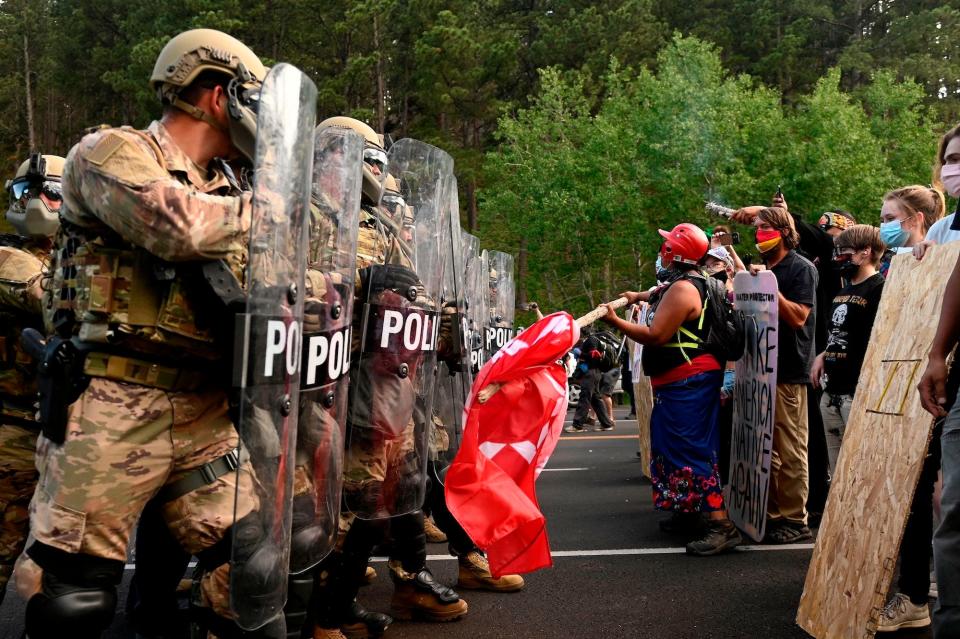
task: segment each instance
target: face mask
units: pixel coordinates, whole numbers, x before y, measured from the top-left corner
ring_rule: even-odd
[[[756,233],[756,244],[757,250],[761,253],[766,253],[776,248],[782,240],[781,232],[773,229],[767,230],[760,229]]]
[[[890,248],[895,248],[902,247],[909,238],[909,232],[903,229],[900,220],[894,220],[889,222],[884,222],[880,224],[880,239]]]
[[[941,180],[947,193],[952,197],[956,197],[960,196],[960,164],[948,164],[941,167]]]
[[[728,275],[726,270],[720,270],[710,276],[722,282],[725,283],[728,281]]]
[[[670,270],[663,267],[662,259],[659,254],[656,259],[655,265],[656,275],[656,279],[661,282],[665,281],[669,278],[670,274]]]

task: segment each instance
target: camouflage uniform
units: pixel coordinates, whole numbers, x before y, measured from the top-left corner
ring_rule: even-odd
[[[216,311],[209,306],[212,293],[198,288],[201,279],[189,263],[222,259],[239,280],[246,260],[245,241],[250,222],[250,197],[232,195],[239,191],[220,167],[208,172],[198,166],[177,146],[161,123],[153,122],[145,132],[127,128],[102,130],[87,136],[71,150],[65,170],[63,220],[54,255],[52,284],[44,306],[50,326],[72,325],[72,332],[93,349],[84,366],[90,385],[69,408],[64,444],[58,445],[42,436],[38,449],[39,488],[31,506],[31,526],[37,542],[28,549],[29,559],[16,569],[33,576],[37,564],[50,573],[57,565],[50,557],[85,555],[122,570],[132,529],[148,501],[166,487],[225,457],[238,447],[239,440],[228,412],[227,393],[212,375],[221,358],[213,333]],[[230,527],[258,508],[253,477],[245,462],[238,473],[225,473],[203,486],[165,502],[161,511],[172,533],[187,552],[199,555],[221,541]],[[218,615],[229,618],[229,564],[221,564],[205,574],[200,585],[203,601]]]
[[[19,336],[24,327],[42,329],[41,296],[40,283],[49,253],[45,246],[15,238],[8,242],[0,237],[0,601],[13,570],[14,562],[22,551],[28,535],[29,505],[37,480],[34,458],[39,427],[35,422],[35,403],[37,387],[32,361],[19,345]]]

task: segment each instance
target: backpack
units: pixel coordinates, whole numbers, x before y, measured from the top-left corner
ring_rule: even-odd
[[[746,317],[742,311],[735,309],[728,298],[726,288],[722,282],[712,277],[706,277],[706,290],[703,311],[707,316],[709,330],[708,335],[703,345],[704,350],[712,354],[723,362],[738,361],[743,355],[746,348]]]
[[[598,348],[602,354],[597,366],[602,372],[607,372],[620,366],[619,359],[621,341],[608,331],[601,331],[591,336],[601,345]]]

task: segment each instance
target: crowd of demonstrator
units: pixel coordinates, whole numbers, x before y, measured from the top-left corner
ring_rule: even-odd
[[[914,185],[891,189],[879,203],[880,215],[833,210],[824,212],[814,225],[791,210],[779,188],[770,205],[736,209],[730,221],[751,227],[758,256],[737,255],[738,232],[720,224],[707,232],[688,222],[659,233],[664,238],[657,261],[657,286],[647,291],[623,293],[631,304],[646,304],[642,322],[625,321],[610,307],[603,321],[642,347],[642,373],[650,378],[654,396],[650,426],[654,507],[672,514],[660,524],[662,531],[687,538],[687,553],[700,556],[725,552],[743,541],[737,528],[728,518],[722,488],[727,479],[735,364],[724,359],[723,348],[711,343],[709,299],[732,302],[735,273],[771,271],[778,282],[778,357],[773,445],[765,543],[788,544],[809,541],[820,522],[886,279],[896,254],[909,253],[921,261],[930,246],[960,240],[960,219],[947,214],[947,198],[960,196],[960,125],[943,136],[936,156],[932,186]],[[945,359],[960,337],[960,262],[949,282],[936,342],[920,387],[925,407],[938,418],[902,542],[897,587],[882,612],[877,632],[930,626],[929,597],[938,598],[932,621],[937,638],[960,636],[960,405],[955,405],[960,374],[948,375]],[[580,401],[569,432],[581,432],[591,424],[589,413],[596,413],[597,431],[614,428],[608,397],[621,370],[603,356],[610,347],[595,335],[586,335],[570,357],[572,378],[581,386]],[[931,552],[935,555],[936,579],[930,577]],[[942,488],[939,500],[935,497],[942,466]],[[624,385],[632,371],[625,365]]]

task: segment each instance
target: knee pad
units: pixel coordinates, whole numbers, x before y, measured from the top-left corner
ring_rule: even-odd
[[[227,562],[231,562],[231,600],[243,602],[243,609],[234,611],[240,616],[255,619],[269,617],[274,610],[279,614],[280,604],[278,595],[282,590],[287,577],[288,562],[284,560],[284,553],[265,534],[259,513],[253,512],[235,523],[227,532],[219,543],[197,554],[203,571],[210,571]]]
[[[121,581],[124,564],[120,561],[105,559],[83,554],[71,554],[36,541],[28,551],[29,556],[43,569],[42,589],[28,601],[25,617],[26,633],[32,639],[50,639],[62,637],[66,628],[73,639],[98,639],[111,623],[117,603],[116,585]]]

